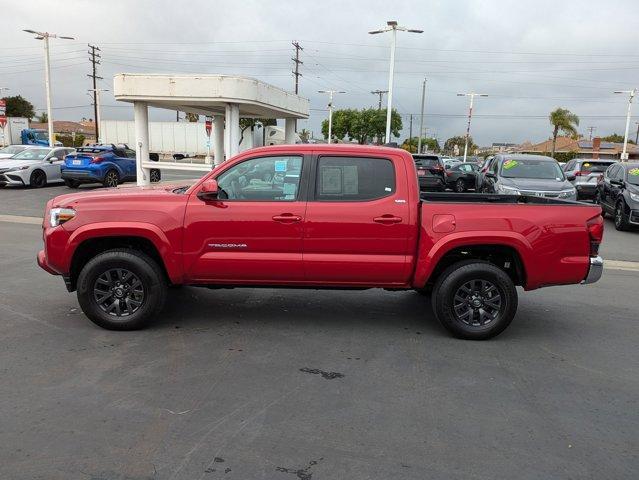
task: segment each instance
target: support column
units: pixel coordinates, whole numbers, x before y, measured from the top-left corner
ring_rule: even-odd
[[[295,132],[296,122],[294,118],[285,118],[285,144],[295,144]]]
[[[229,144],[229,148],[227,152],[227,159],[231,158],[239,153],[240,130],[239,119],[240,121],[239,104],[229,104],[229,108],[227,111],[227,120],[226,129],[228,132]],[[228,120],[230,116],[230,123]]]
[[[226,103],[225,108],[225,112],[224,135],[224,148],[225,160],[231,157],[230,151],[231,139],[230,140],[231,130],[230,126],[232,123],[232,118],[231,105]]]
[[[149,161],[149,135],[148,112],[148,107],[147,102],[135,101],[133,106],[134,108],[134,120],[136,148],[136,165],[137,185],[140,186],[150,185],[150,169],[146,168],[142,168],[142,160]]]
[[[213,133],[212,131],[213,139],[214,165],[217,166],[224,162],[224,116],[214,116],[213,119]]]

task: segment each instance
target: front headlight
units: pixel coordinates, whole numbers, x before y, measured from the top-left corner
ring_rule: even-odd
[[[521,195],[520,191],[516,188],[502,185],[498,185],[497,189],[498,193],[501,193],[511,195]]]
[[[20,167],[14,167],[7,170],[7,172],[19,171],[20,170],[25,170],[29,168],[29,166],[22,166]]]
[[[576,190],[575,188],[571,188],[571,189],[561,191],[559,194],[558,198],[568,198],[572,197],[576,195]]]
[[[50,211],[50,226],[55,227],[60,225],[74,218],[76,211],[71,208],[52,208]]]
[[[630,192],[628,192],[630,197],[633,201],[639,202],[639,194],[634,193]]]

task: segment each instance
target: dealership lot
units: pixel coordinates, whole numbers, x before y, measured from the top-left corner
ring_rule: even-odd
[[[38,190],[10,189],[0,190],[0,247],[2,251],[0,362],[3,374],[0,413],[6,443],[0,450],[1,478],[79,478],[105,479],[280,478],[511,478],[515,468],[521,478],[632,478],[638,468],[639,394],[635,288],[639,271],[608,269],[598,284],[543,289],[521,296],[518,317],[504,334],[488,343],[452,340],[434,320],[428,299],[412,292],[244,289],[210,290],[188,287],[171,293],[165,313],[150,330],[114,333],[94,326],[81,314],[74,294],[67,293],[61,280],[38,269],[34,256],[42,244],[39,225],[13,222],[9,215],[40,217],[45,201],[69,189],[50,187]],[[608,220],[602,253],[608,260],[639,261],[635,246],[638,233],[616,232]]]

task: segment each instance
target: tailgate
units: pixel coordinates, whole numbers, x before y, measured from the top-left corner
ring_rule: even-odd
[[[99,155],[88,153],[77,153],[75,154],[70,154],[65,157],[65,168],[72,168],[77,167],[86,166],[90,165],[93,159]]]

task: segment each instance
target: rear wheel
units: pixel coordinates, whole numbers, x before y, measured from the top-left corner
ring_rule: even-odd
[[[434,312],[441,324],[456,337],[465,339],[482,340],[491,338],[501,333],[511,322],[516,312],[518,301],[516,289],[512,280],[504,271],[492,264],[477,260],[471,260],[456,263],[443,272],[435,284],[432,299]]]
[[[105,175],[103,182],[104,187],[117,187],[119,182],[119,175],[117,171],[115,170],[109,170]]]
[[[79,187],[80,183],[77,181],[66,179],[65,178],[64,183],[65,185],[70,188],[75,189]]]
[[[460,178],[455,183],[455,187],[454,185],[455,192],[460,193],[462,193],[466,191],[466,185],[464,180]]]
[[[619,201],[616,206],[614,214],[614,224],[616,229],[620,231],[628,230],[630,226],[627,212],[623,201]]]
[[[125,249],[118,249],[104,252],[91,259],[80,272],[77,284],[77,298],[84,313],[92,322],[103,328],[111,330],[133,330],[143,328],[159,313],[165,302],[167,287],[163,272],[153,259],[141,252]]]
[[[33,171],[30,177],[30,186],[34,188],[40,188],[44,187],[47,183],[47,178],[45,172],[38,169]]]

